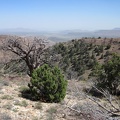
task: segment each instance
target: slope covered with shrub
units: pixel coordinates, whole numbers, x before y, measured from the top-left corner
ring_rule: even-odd
[[[119,45],[120,43],[113,40],[112,44],[111,41],[113,39],[105,39],[103,42],[103,39],[91,38],[81,38],[83,39],[73,40],[66,42],[58,43],[53,46],[46,49],[44,56],[45,60],[46,60],[45,63],[47,63],[52,66],[54,66],[56,65],[60,67],[67,79],[79,79],[85,74],[89,74],[85,72],[87,71],[88,69],[89,73],[93,70],[97,62],[103,63],[109,59],[109,55],[110,57],[113,50],[113,52],[118,49],[119,49]],[[15,61],[11,61],[0,68],[4,68],[5,73],[11,73],[9,72],[16,73],[27,73],[29,72],[25,62],[20,60],[13,60]],[[118,47],[114,46],[117,45]]]
[[[102,65],[98,64],[96,64],[95,69],[92,71],[93,75],[94,77],[94,75],[96,76],[95,87],[97,87],[99,89],[107,90],[109,93],[115,95],[120,94],[119,91],[120,93],[120,88],[119,90],[120,84],[120,56],[119,56],[115,54],[114,54],[111,59]]]
[[[101,45],[95,45],[91,43],[86,43],[84,40],[80,39],[78,40],[74,40],[64,43],[59,43],[55,45],[50,49],[49,50],[49,54],[47,58],[48,58],[48,63],[53,65],[56,64],[64,71],[65,75],[68,79],[77,79],[86,72],[85,71],[85,70],[89,70],[93,69],[94,66],[98,59],[104,59],[102,58],[106,56],[103,55],[103,52],[105,48],[105,46]]]

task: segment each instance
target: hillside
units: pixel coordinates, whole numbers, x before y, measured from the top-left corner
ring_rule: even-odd
[[[94,67],[95,63],[99,62],[99,63],[103,64],[106,60],[108,60],[110,56],[114,53],[120,54],[120,39],[118,38],[89,38],[85,37],[87,38],[78,39],[65,42],[58,43],[47,49],[45,55],[46,53],[45,58],[48,63],[54,66],[54,65],[58,65],[63,71],[67,79],[80,79],[80,78],[84,79],[88,79],[88,77],[91,71]],[[4,66],[5,72],[6,73],[10,73],[8,72],[14,73],[14,72],[18,73],[22,72],[22,71],[27,73],[27,68],[24,62],[20,60],[16,59],[13,53],[6,53],[3,51],[1,51],[1,63],[7,62],[6,66]],[[6,38],[6,36],[1,36],[0,38],[1,38],[0,40],[4,41]],[[12,61],[9,60],[12,58]],[[15,58],[14,60],[14,56]]]
[[[87,92],[91,90],[91,86],[94,84],[94,80],[90,73],[94,70],[94,68],[97,63],[102,64],[106,63],[111,57],[112,53],[116,53],[120,55],[120,38],[98,38],[90,38],[74,39],[70,41],[58,43],[52,46],[46,48],[45,52],[45,56],[46,62],[52,66],[58,65],[68,82],[67,92],[65,98],[62,102],[58,103],[46,103],[39,101],[33,101],[28,97],[30,93],[24,93],[28,88],[28,83],[30,83],[30,78],[27,74],[28,72],[28,68],[23,60],[15,59],[10,60],[9,56],[5,56],[3,54],[4,59],[0,62],[0,105],[1,109],[0,114],[0,120],[15,120],[13,119],[21,120],[40,120],[38,119],[47,120],[103,120],[120,120],[119,116],[113,118],[110,113],[106,112],[106,110],[102,108],[88,97],[89,94]],[[112,108],[106,98],[98,98],[90,95],[90,98],[95,99],[97,102],[111,110]],[[119,100],[119,96],[111,96],[113,97],[112,101],[113,105],[117,106],[116,100],[120,101]],[[2,40],[6,39],[6,36],[1,36]],[[14,58],[14,54],[10,53],[10,57]],[[7,58],[7,61],[3,61]]]
[[[120,46],[120,39],[106,38],[82,38],[82,39],[67,41],[69,42],[59,43],[57,44],[48,50],[48,56],[50,55],[49,59],[48,60],[50,63],[48,64],[52,64],[52,63],[58,65],[64,72],[68,79],[78,79],[82,77],[84,79],[84,77],[81,76],[87,73],[86,72],[90,73],[90,72],[94,67],[94,66],[97,62],[102,64],[108,60],[110,56],[114,53],[120,54],[120,50],[119,52]],[[85,78],[86,79],[86,76]]]

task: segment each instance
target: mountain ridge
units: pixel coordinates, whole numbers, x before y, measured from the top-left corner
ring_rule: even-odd
[[[40,31],[24,28],[18,28],[14,29],[3,29],[5,30],[0,29],[0,35],[12,35],[27,36],[34,36],[45,37],[49,40],[51,40],[55,42],[59,42],[68,41],[72,39],[78,39],[84,37],[97,37],[95,38],[99,37],[106,38],[104,37],[111,38],[119,38],[120,36],[120,28],[109,29],[107,30],[108,29],[104,30],[97,30],[93,31],[83,30],[77,29],[71,30],[55,31]]]

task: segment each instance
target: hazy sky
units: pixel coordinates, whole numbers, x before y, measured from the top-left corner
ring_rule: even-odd
[[[120,0],[0,0],[0,29],[9,28],[26,28],[40,30],[63,30],[76,29],[87,30],[108,29],[112,29],[118,27],[120,27]]]

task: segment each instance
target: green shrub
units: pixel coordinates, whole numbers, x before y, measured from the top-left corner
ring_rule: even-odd
[[[108,44],[105,49],[107,50],[111,48],[111,46],[112,45]]]
[[[59,67],[53,67],[53,68],[48,66],[47,64],[44,65],[38,68],[33,71],[32,77],[30,82],[32,82],[27,86],[29,86],[33,97],[37,100],[41,100],[47,102],[60,102],[65,97],[66,93],[67,82],[64,78],[64,77],[58,68]]]
[[[101,59],[105,58],[104,57],[103,53],[100,58]]]
[[[109,61],[103,65],[101,66],[103,67],[97,67],[96,70],[97,78],[96,87],[100,89],[101,88],[105,90],[108,90],[111,94],[115,95],[119,94],[117,93],[120,92],[119,90],[118,92],[118,88],[120,85],[120,56],[119,56],[115,54],[114,56],[113,54],[113,56],[110,61]]]
[[[101,39],[101,37],[98,37],[98,39]]]

